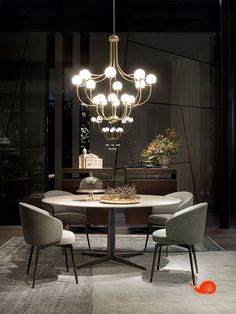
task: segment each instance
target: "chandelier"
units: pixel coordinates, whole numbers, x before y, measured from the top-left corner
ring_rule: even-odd
[[[154,74],[146,74],[144,70],[140,68],[129,74],[125,73],[119,65],[118,48],[119,38],[115,33],[115,0],[113,0],[113,34],[109,37],[110,51],[109,65],[105,69],[104,73],[98,74],[93,74],[87,69],[82,69],[78,74],[73,76],[72,80],[72,84],[76,86],[78,98],[82,106],[95,108],[97,116],[91,118],[94,128],[98,133],[102,133],[106,139],[116,140],[120,138],[122,134],[127,132],[134,120],[131,116],[132,109],[142,105],[149,100],[152,92],[152,85],[156,83],[157,79]],[[96,90],[105,91],[104,86],[106,82],[106,93],[98,92]],[[132,93],[130,90],[130,84],[132,87]]]

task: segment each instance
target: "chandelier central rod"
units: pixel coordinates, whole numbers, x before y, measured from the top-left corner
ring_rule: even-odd
[[[113,0],[113,35],[115,35],[115,13],[116,15],[115,4],[116,6],[115,0]]]

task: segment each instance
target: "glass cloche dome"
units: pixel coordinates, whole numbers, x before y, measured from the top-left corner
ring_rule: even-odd
[[[80,186],[78,191],[82,193],[89,193],[89,199],[86,200],[94,200],[93,195],[93,193],[99,193],[104,192],[103,185],[103,183],[98,178],[94,177],[92,173],[91,173],[88,175],[90,176],[85,178],[81,181]]]

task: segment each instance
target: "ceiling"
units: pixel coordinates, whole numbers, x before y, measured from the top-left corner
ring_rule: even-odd
[[[67,31],[90,32],[112,32],[112,0],[32,0],[0,0],[0,31]],[[116,0],[116,26],[117,32],[215,32],[219,30],[220,24],[220,17],[219,0]]]

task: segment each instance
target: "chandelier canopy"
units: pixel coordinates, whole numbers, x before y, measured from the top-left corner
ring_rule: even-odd
[[[119,62],[118,49],[119,38],[115,33],[115,0],[113,0],[113,34],[109,37],[110,51],[109,65],[105,68],[104,73],[98,74],[93,74],[87,69],[83,69],[76,75],[72,79],[72,84],[76,86],[77,90],[77,96],[82,105],[86,107],[93,107],[96,111],[97,117],[92,117],[91,120],[96,131],[104,134],[105,139],[120,139],[121,135],[129,130],[131,123],[135,120],[130,116],[133,109],[144,104],[150,98],[152,90],[152,85],[156,83],[157,79],[154,74],[146,74],[144,70],[140,68],[129,74],[125,73],[120,66]],[[107,83],[106,88],[106,93],[99,92],[96,90],[105,90],[104,85],[105,81]],[[130,90],[130,85],[132,86],[132,93]]]

